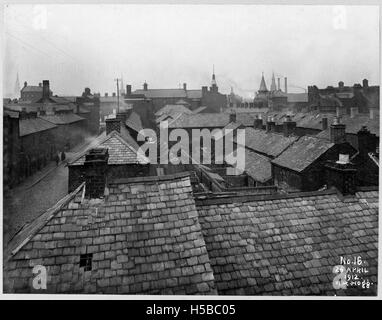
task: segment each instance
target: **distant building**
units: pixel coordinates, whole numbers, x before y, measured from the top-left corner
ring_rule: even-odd
[[[40,97],[34,96],[33,101],[25,100],[7,102],[4,106],[4,112],[3,116],[5,141],[6,147],[4,157],[7,161],[5,165],[5,169],[7,176],[7,187],[12,188],[29,176],[42,168],[50,161],[54,160],[57,152],[66,151],[83,142],[86,136],[99,134],[99,104],[97,100],[87,95],[76,101],[76,97],[65,98],[52,95],[48,79],[44,80],[39,90],[32,91],[41,93]],[[91,94],[89,89],[84,91]]]
[[[43,88],[42,83],[39,83],[38,86],[34,86],[28,85],[26,81],[25,81],[23,87],[20,92],[20,101],[26,101],[33,102],[42,98],[43,96]],[[49,88],[49,96],[53,95],[52,91]]]
[[[206,107],[208,111],[205,112],[220,112],[226,108],[227,104],[227,97],[219,92],[215,75],[213,72],[210,88],[204,86],[199,90],[193,90],[187,89],[187,84],[183,83],[183,88],[177,89],[149,89],[147,82],[143,83],[143,89],[131,92],[131,86],[127,86],[125,98],[125,102],[133,104],[137,112],[139,108],[151,108],[154,113],[166,105],[187,104],[192,111],[200,107]],[[140,105],[140,107],[135,107],[136,105]],[[148,107],[149,104],[153,107]]]
[[[339,116],[343,114],[351,114],[352,110],[358,113],[368,113],[372,110],[377,110],[379,113],[379,86],[369,86],[367,79],[363,79],[362,84],[355,84],[352,86],[345,86],[343,81],[339,82],[337,87],[329,86],[324,89],[320,89],[316,86],[308,86],[308,98],[311,109],[317,110],[320,112],[326,112],[335,113]]]

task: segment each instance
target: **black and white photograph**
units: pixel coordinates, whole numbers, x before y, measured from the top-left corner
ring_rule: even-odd
[[[37,3],[3,4],[2,73],[2,166],[3,294],[43,295],[57,297],[61,295],[168,297],[321,297],[378,297],[380,78],[381,63],[380,9],[378,5],[325,5],[205,3]]]

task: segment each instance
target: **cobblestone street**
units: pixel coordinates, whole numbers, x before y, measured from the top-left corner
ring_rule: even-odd
[[[4,196],[3,201],[3,206],[4,212],[3,216],[4,222],[3,226],[4,234],[4,245],[6,246],[8,242],[18,230],[44,212],[52,206],[59,200],[66,195],[68,186],[68,169],[65,162],[61,162],[57,168],[55,162],[51,162],[42,170],[27,179],[18,186],[10,191],[9,194]],[[74,148],[72,151],[66,154],[68,163],[82,152],[97,143],[98,138],[93,138],[88,140],[83,144]]]

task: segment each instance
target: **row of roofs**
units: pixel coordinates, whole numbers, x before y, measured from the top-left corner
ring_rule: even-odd
[[[121,179],[108,182],[106,196],[96,199],[87,196],[89,185],[82,185],[20,231],[14,238],[9,248],[5,253],[4,292],[28,292],[41,293],[32,287],[33,265],[46,266],[48,277],[46,293],[169,294],[232,295],[375,295],[377,291],[378,194],[377,190],[359,190],[350,198],[345,198],[334,189],[319,192],[288,195],[253,196],[200,199],[194,198],[188,173],[167,176]],[[333,267],[341,264],[341,257],[361,257],[362,265],[368,272],[360,275],[365,287],[349,281],[346,289],[335,289]]]
[[[296,122],[296,127],[300,128],[311,129],[319,131],[326,130],[333,122],[336,115],[331,113],[323,114],[315,111],[304,113],[303,112],[294,114],[285,112],[272,112],[272,111],[260,113],[246,112],[241,112],[233,114],[225,113],[206,113],[200,114],[190,113],[182,108],[177,109],[175,106],[172,112],[175,113],[177,112],[183,114],[174,121],[169,124],[169,128],[213,128],[211,127],[222,128],[231,122],[238,122],[242,124],[246,127],[254,125],[254,120],[258,118],[263,119],[264,126],[269,119],[277,125],[281,125],[285,121],[287,117],[292,121]],[[379,117],[362,114],[357,114],[353,116],[349,115],[341,115],[341,122],[346,125],[347,133],[356,134],[363,126],[367,126],[372,133],[379,136]]]
[[[3,115],[8,116],[19,119],[19,136],[21,137],[40,132],[56,128],[61,125],[67,125],[79,122],[86,119],[74,113],[68,112],[60,112],[59,114],[43,115],[37,115],[37,112],[32,112],[28,113],[24,111],[19,112],[14,109],[7,106],[4,109]]]

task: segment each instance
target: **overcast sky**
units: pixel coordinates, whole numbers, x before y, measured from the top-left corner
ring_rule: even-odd
[[[368,78],[370,84],[379,84],[379,9],[375,6],[350,6],[346,7],[316,6],[199,5],[47,5],[43,6],[21,5],[9,5],[5,10],[5,46],[4,91],[7,95],[13,92],[18,72],[21,87],[25,81],[36,85],[44,79],[49,79],[55,95],[80,95],[85,87],[90,87],[93,92],[116,92],[115,78],[123,76],[124,85],[132,83],[133,89],[141,88],[145,79],[150,88],[176,88],[185,81],[189,88],[199,89],[204,85],[210,85],[213,63],[220,92],[229,93],[230,87],[243,96],[252,97],[259,87],[262,71],[269,89],[272,72],[278,77],[288,76],[289,92],[304,92],[297,87],[336,85],[340,79],[348,85],[361,82],[363,78]]]

